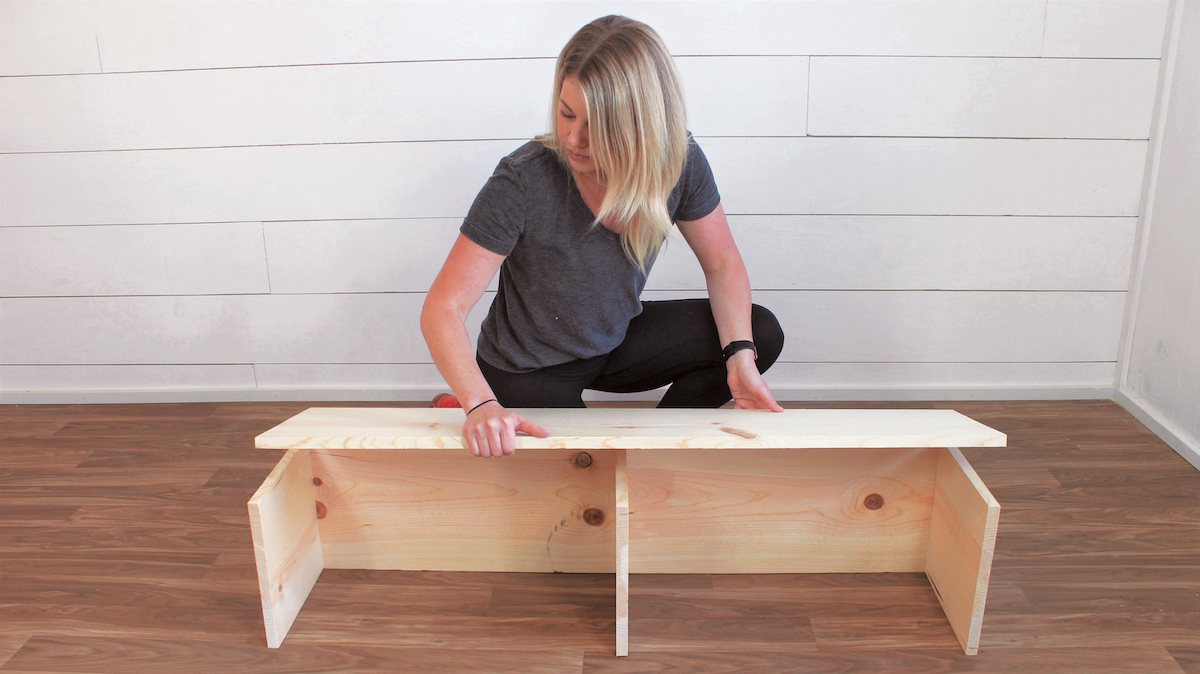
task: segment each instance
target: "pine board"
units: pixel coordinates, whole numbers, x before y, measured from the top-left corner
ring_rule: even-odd
[[[548,438],[517,436],[517,449],[712,449],[833,448],[1004,447],[1007,436],[951,410],[787,410],[779,414],[758,410],[562,409],[519,410],[552,433]],[[256,447],[263,449],[465,449],[460,433],[464,414],[458,409],[337,408],[312,408],[256,437]]]

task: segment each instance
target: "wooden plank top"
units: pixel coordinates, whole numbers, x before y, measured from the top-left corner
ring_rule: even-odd
[[[989,447],[1006,447],[1006,435],[952,410],[886,409],[795,409],[777,413],[761,410],[719,409],[715,410],[624,408],[595,409],[525,409],[516,411],[552,432],[548,439],[517,435],[517,449],[672,449]],[[306,410],[256,438],[257,449],[465,449],[461,433],[464,416],[461,409],[401,408],[347,408],[321,407]]]

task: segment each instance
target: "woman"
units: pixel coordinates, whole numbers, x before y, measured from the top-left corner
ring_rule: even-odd
[[[672,60],[658,35],[650,27],[622,16],[607,16],[584,26],[561,51],[556,68],[552,130],[504,158],[473,204],[448,257],[425,299],[421,327],[436,365],[467,413],[462,433],[472,454],[485,457],[513,454],[516,432],[545,437],[547,431],[508,408],[517,407],[583,407],[583,389],[617,392],[645,391],[671,384],[659,407],[718,407],[733,398],[737,407],[781,410],[761,376],[779,355],[784,337],[772,313],[751,303],[746,269],[734,244],[706,158],[687,132],[682,94]],[[695,253],[705,274],[709,300],[639,302],[646,276],[673,223]],[[464,321],[499,270],[499,290],[481,330],[475,358]]]

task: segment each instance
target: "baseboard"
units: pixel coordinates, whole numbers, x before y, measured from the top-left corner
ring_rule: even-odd
[[[1150,430],[1196,468],[1200,471],[1200,447],[1182,435],[1165,421],[1156,413],[1124,391],[1117,389],[1113,397],[1114,401]]]
[[[968,401],[1067,400],[1107,400],[1113,397],[1114,386],[1028,387],[801,387],[773,386],[772,391],[778,400],[798,402],[807,401]]]
[[[77,404],[130,404],[241,402],[302,402],[306,401],[345,402],[429,401],[435,395],[448,389],[319,389],[216,389],[136,390],[48,391],[0,391],[0,404],[16,405],[50,404],[54,405]]]
[[[0,404],[11,405],[56,404],[131,404],[156,403],[259,402],[331,401],[338,402],[406,402],[427,401],[445,389],[396,387],[384,389],[361,388],[293,389],[221,389],[86,391],[0,391]],[[836,401],[967,401],[1113,399],[1114,388],[1110,386],[1070,387],[853,387],[841,388],[775,386],[772,391],[780,402]],[[610,394],[589,391],[584,396],[587,401],[651,401],[661,398],[662,389],[636,394]]]

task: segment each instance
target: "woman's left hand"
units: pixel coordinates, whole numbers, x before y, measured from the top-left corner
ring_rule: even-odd
[[[728,382],[736,408],[745,409],[767,409],[781,413],[783,409],[775,400],[769,388],[758,371],[752,350],[744,349],[733,354],[727,362],[728,374]]]

